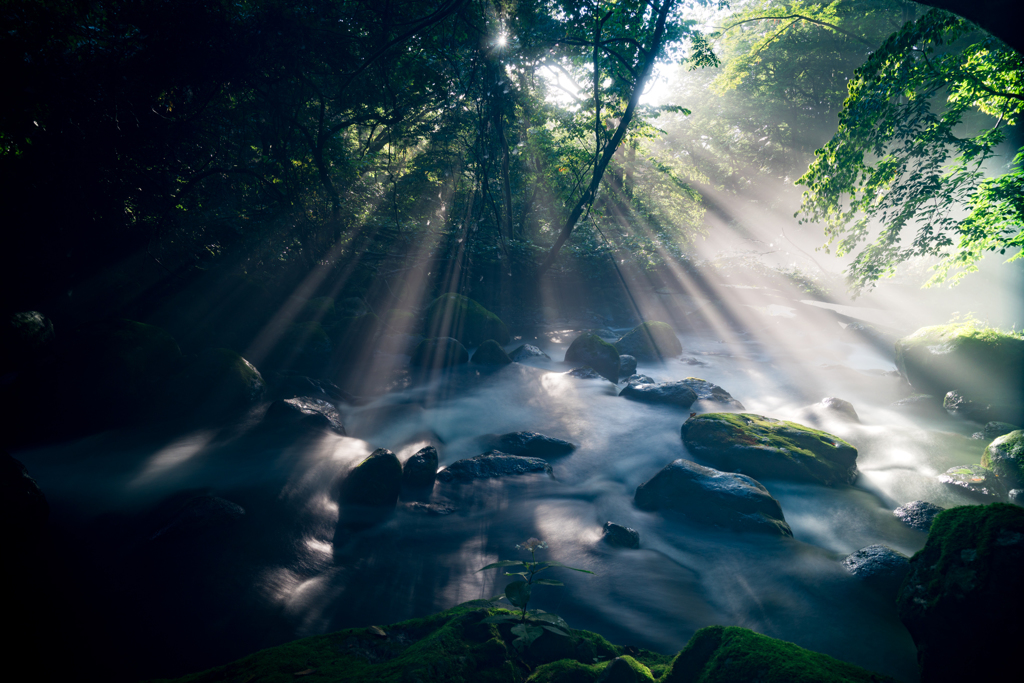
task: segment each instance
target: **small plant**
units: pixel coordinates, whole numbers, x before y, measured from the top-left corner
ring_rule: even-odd
[[[512,644],[517,650],[524,651],[546,630],[561,636],[569,636],[567,623],[560,617],[538,609],[528,610],[527,606],[531,597],[533,585],[563,586],[562,582],[552,579],[535,579],[536,574],[553,567],[559,567],[589,574],[595,573],[588,570],[570,567],[556,562],[547,562],[537,561],[535,555],[537,550],[546,548],[547,544],[535,538],[530,538],[524,543],[515,546],[517,550],[529,550],[531,554],[531,561],[504,560],[484,566],[479,571],[495,568],[523,567],[523,571],[505,572],[506,576],[523,577],[506,585],[504,595],[493,599],[507,598],[511,604],[519,609],[519,614],[499,614],[484,619],[482,623],[515,623],[510,632],[517,637]]]

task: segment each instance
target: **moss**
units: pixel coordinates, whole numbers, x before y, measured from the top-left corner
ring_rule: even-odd
[[[991,469],[1004,483],[1007,489],[1019,488],[1024,486],[1024,430],[1015,430],[997,438],[988,445],[984,451],[981,462],[982,466]]]
[[[695,455],[711,462],[716,468],[746,474],[755,478],[779,478],[820,482],[829,485],[836,483],[852,483],[856,475],[856,463],[857,451],[852,445],[836,436],[795,423],[748,413],[706,413],[691,418],[682,425],[681,435],[688,449]]]
[[[595,334],[585,334],[573,340],[566,352],[564,358],[565,362],[582,364],[590,367],[606,378],[613,382],[618,383],[620,366],[619,352],[616,347],[603,340]]]
[[[444,337],[449,336],[468,346],[476,346],[491,338],[502,345],[509,343],[511,337],[505,325],[499,317],[474,300],[459,294],[449,293],[439,297],[429,304],[426,313],[426,337]]]
[[[782,640],[774,639],[740,627],[711,626],[699,630],[673,661],[669,672],[660,679],[660,683],[732,683],[751,681],[762,683],[842,683],[892,681],[892,679]]]
[[[678,357],[682,352],[682,348],[673,328],[664,322],[650,321],[641,324],[623,336],[615,343],[618,353],[631,355],[640,360],[655,361],[670,357]]]
[[[647,666],[628,655],[622,655],[613,660],[591,664],[581,663],[575,660],[565,659],[538,667],[531,676],[527,679],[528,683],[595,683],[604,677],[608,669],[614,666],[621,667],[627,667],[633,671],[636,682],[649,682],[653,683],[655,679],[651,671]]]

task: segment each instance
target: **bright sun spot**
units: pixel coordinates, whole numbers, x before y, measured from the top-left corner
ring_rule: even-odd
[[[498,35],[496,42],[499,47],[505,47],[507,43],[507,34],[503,33]]]

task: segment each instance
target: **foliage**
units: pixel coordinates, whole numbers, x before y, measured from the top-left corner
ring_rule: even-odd
[[[1024,107],[1024,57],[957,16],[934,10],[896,32],[857,70],[841,115],[839,128],[798,183],[807,186],[800,214],[804,220],[824,223],[829,242],[840,256],[860,250],[847,272],[854,290],[870,287],[880,278],[893,275],[898,265],[917,255],[939,257],[939,265],[931,283],[942,282],[954,271],[953,282],[977,268],[976,263],[987,251],[1019,250],[1024,240],[1021,231],[1024,203],[1021,153],[1003,175],[985,180],[985,163],[994,157],[1006,136],[1005,126],[1016,124]],[[871,238],[871,221],[881,222],[881,233],[861,249],[861,244]],[[908,245],[904,240],[904,229],[916,231]],[[963,219],[957,213],[964,206],[969,214]]]

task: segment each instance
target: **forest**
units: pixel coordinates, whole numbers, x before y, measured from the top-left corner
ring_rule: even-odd
[[[1024,43],[1010,0],[4,0],[0,5],[0,185],[5,213],[0,262],[0,391],[4,411],[3,536],[13,555],[15,647],[38,664],[44,678],[407,681],[951,681],[995,676],[1021,635],[1024,505]],[[947,654],[966,645],[986,652],[981,663]]]

